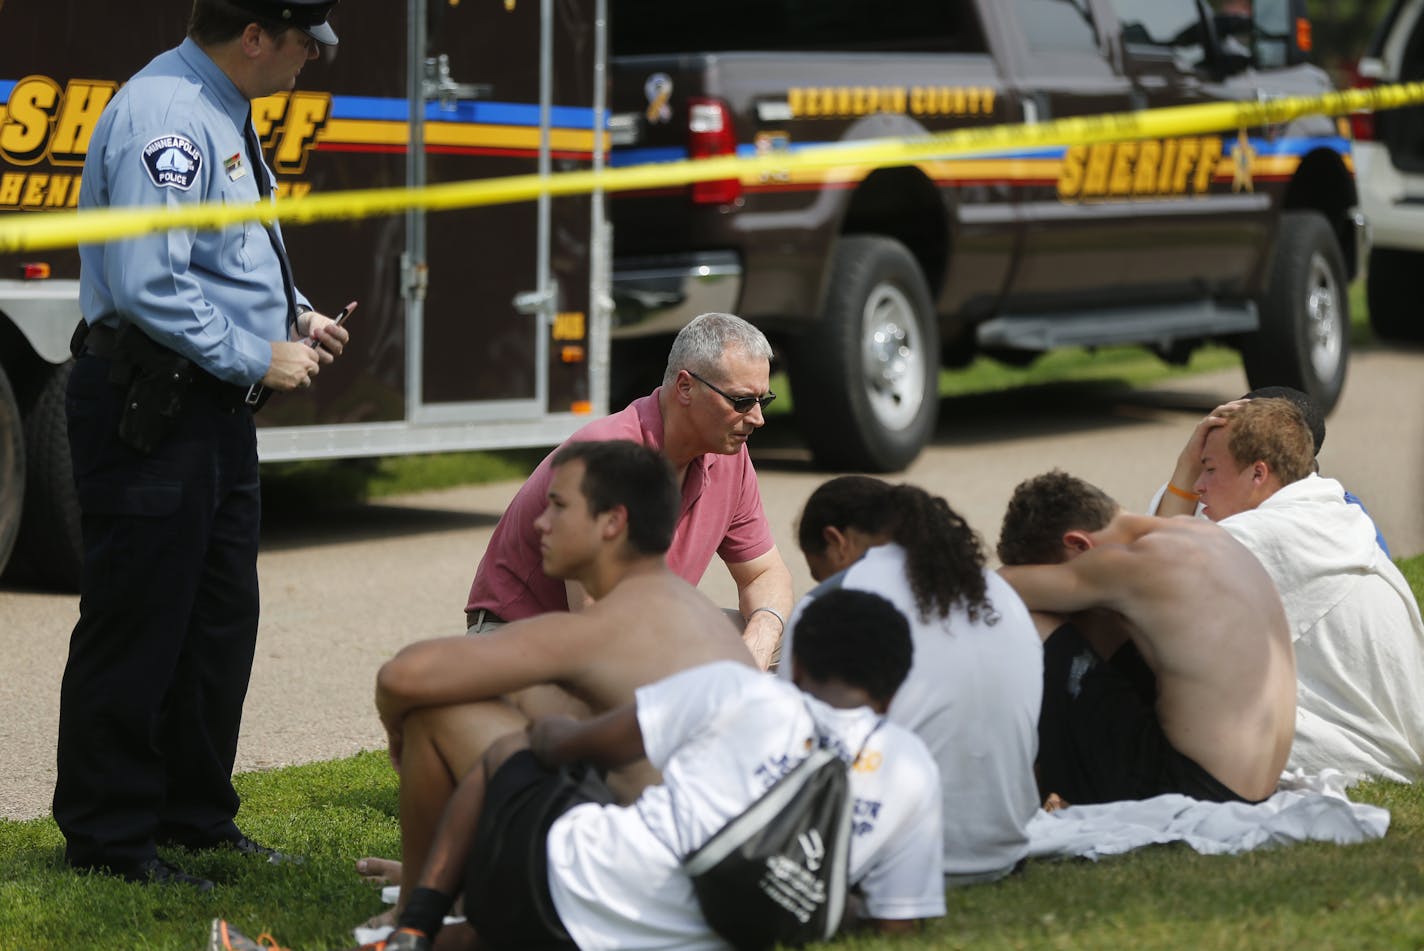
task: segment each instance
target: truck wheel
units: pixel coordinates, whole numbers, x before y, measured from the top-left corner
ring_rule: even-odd
[[[24,431],[20,410],[5,372],[0,367],[0,571],[4,570],[12,552],[20,525],[24,501],[25,463]]]
[[[837,245],[821,325],[792,341],[789,370],[798,420],[819,467],[884,472],[901,470],[915,459],[933,432],[938,410],[938,329],[928,286],[914,257],[902,243],[880,235],[842,236]]]
[[[1266,293],[1259,301],[1261,328],[1242,343],[1241,351],[1250,387],[1288,385],[1306,393],[1324,414],[1333,410],[1343,387],[1349,353],[1349,317],[1343,256],[1334,234],[1323,216],[1314,210],[1283,211]]]
[[[82,552],[79,507],[72,473],[65,412],[65,397],[72,361],[50,370],[36,395],[25,422],[27,492],[10,575],[17,580],[65,591],[78,590]]]
[[[1424,265],[1424,253],[1387,249],[1372,249],[1369,259],[1367,281],[1367,295],[1370,325],[1380,339],[1410,342],[1424,341],[1424,319],[1419,312],[1417,300],[1418,277]]]

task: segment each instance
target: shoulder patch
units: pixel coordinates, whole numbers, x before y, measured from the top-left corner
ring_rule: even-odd
[[[141,157],[147,173],[155,186],[175,188],[188,191],[196,180],[201,169],[203,160],[200,150],[192,141],[182,135],[166,135],[151,140],[142,150]]]

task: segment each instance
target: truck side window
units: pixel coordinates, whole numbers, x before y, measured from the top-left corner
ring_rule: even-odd
[[[614,56],[723,51],[918,52],[982,53],[987,50],[973,4],[940,0],[678,0],[674,17],[666,0],[620,0],[614,6],[610,33]]]
[[[1028,50],[1038,53],[1099,53],[1099,44],[1095,22],[1086,0],[1015,0],[1018,18]]]
[[[1255,47],[1258,64],[1263,68],[1282,68],[1290,62],[1289,33],[1294,28],[1291,4],[1286,0],[1255,0],[1253,18],[1257,28]],[[1245,13],[1252,14],[1252,4],[1245,4]]]
[[[1156,60],[1166,59],[1174,62],[1185,72],[1192,72],[1203,60],[1203,26],[1200,8],[1195,0],[1111,0],[1121,25],[1123,46],[1128,54]]]

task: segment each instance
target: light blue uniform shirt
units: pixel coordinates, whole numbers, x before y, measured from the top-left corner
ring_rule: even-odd
[[[99,245],[81,245],[80,302],[86,321],[116,313],[141,327],[149,337],[227,382],[243,385],[259,382],[271,364],[270,342],[289,340],[288,311],[280,260],[262,223],[251,221],[219,231],[172,230]],[[191,38],[152,60],[117,93],[97,122],[85,162],[78,207],[171,206],[206,202],[249,205],[259,201],[260,174],[251,165],[242,133],[250,111],[250,101]],[[296,304],[310,306],[294,287]]]

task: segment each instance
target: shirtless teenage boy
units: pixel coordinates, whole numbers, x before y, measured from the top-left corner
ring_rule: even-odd
[[[552,577],[578,581],[595,600],[585,611],[551,613],[516,622],[478,637],[462,635],[419,642],[404,649],[381,668],[377,680],[377,707],[389,736],[391,757],[399,770],[403,866],[421,869],[440,815],[456,784],[498,737],[524,729],[531,718],[545,713],[599,713],[632,701],[634,689],[684,669],[722,659],[752,664],[752,657],[724,612],[690,584],[673,574],[664,561],[678,513],[679,495],[667,462],[656,451],[625,441],[571,443],[555,454],[547,507],[536,521],[544,571]],[[625,777],[620,794],[635,795],[654,775],[644,762],[642,770]],[[551,703],[550,683],[563,690]]]
[[[1258,801],[1272,794],[1291,748],[1295,717],[1295,664],[1284,612],[1274,585],[1255,557],[1221,528],[1193,518],[1166,519],[1122,513],[1099,489],[1058,471],[1027,480],[1016,489],[1005,516],[999,549],[1003,575],[1033,611],[1062,615],[1045,635],[1045,693],[1040,725],[1040,789],[1076,803],[1145,798],[1172,791],[1214,801]]]

